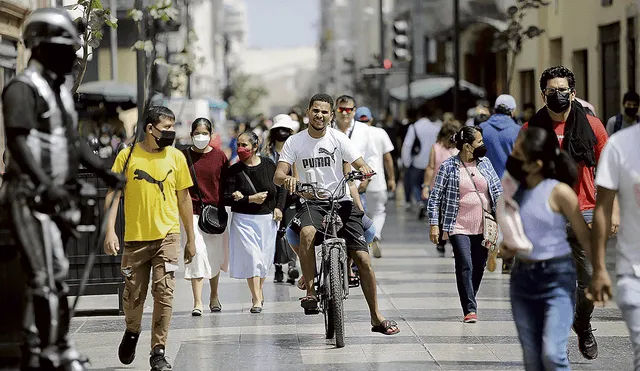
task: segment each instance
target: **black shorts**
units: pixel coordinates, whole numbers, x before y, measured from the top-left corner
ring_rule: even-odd
[[[339,203],[338,214],[344,226],[337,232],[337,236],[344,239],[348,250],[357,251],[368,251],[368,247],[364,235],[362,220],[364,214],[352,201],[343,201]],[[314,226],[317,231],[315,244],[321,243],[324,238],[324,232],[323,219],[328,212],[328,205],[321,205],[305,202],[301,207],[291,223],[290,228],[299,235],[302,228],[309,226]]]

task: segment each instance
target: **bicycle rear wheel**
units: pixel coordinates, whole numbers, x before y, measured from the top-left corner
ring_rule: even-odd
[[[340,250],[337,248],[331,248],[329,254],[330,298],[328,307],[330,316],[328,316],[329,321],[333,323],[333,328],[335,333],[336,345],[340,349],[345,346],[344,331],[344,323],[343,300],[344,296],[343,289],[343,274],[341,270],[342,265],[340,259]],[[333,321],[331,321],[331,317],[333,317]]]

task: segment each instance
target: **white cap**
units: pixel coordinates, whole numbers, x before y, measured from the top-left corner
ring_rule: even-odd
[[[496,108],[501,105],[503,105],[509,109],[509,110],[513,110],[516,109],[516,101],[514,97],[510,95],[505,94],[501,94],[503,95],[498,96],[493,107]]]
[[[279,114],[274,117],[273,121],[273,125],[270,130],[283,127],[290,129],[295,132],[299,131],[300,126],[299,122],[293,120],[289,115],[285,114]]]

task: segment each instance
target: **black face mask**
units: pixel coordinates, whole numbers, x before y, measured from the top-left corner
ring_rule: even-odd
[[[473,152],[473,156],[475,160],[477,160],[485,156],[487,152],[487,149],[485,145],[483,144],[479,146],[474,148]]]
[[[285,142],[291,135],[291,130],[287,129],[275,129],[277,130],[272,130],[271,134],[274,140],[280,142]]]
[[[625,107],[624,111],[626,116],[635,119],[637,115],[638,111],[638,107]]]
[[[489,115],[483,114],[479,114],[474,117],[474,125],[477,126],[486,121],[489,119]]]
[[[522,184],[526,182],[526,178],[528,174],[522,169],[524,161],[517,159],[510,155],[507,160],[505,169],[509,172],[509,174]]]
[[[158,137],[153,134],[152,135],[155,139],[157,145],[161,149],[171,145],[174,143],[176,135],[175,131],[166,131],[160,130],[155,127],[152,126],[152,128],[157,130],[161,133],[160,137]]]
[[[61,76],[71,73],[76,62],[77,58],[75,51],[72,46],[49,44],[42,44],[38,49],[36,58],[42,63],[45,68]]]
[[[570,98],[570,92],[565,93],[561,93],[557,91],[552,95],[546,95],[547,101],[547,107],[553,112],[559,114],[565,112],[569,108],[571,103]]]

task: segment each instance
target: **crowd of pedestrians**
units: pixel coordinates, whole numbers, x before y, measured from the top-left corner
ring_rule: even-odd
[[[202,293],[204,279],[210,282],[209,310],[213,312],[223,310],[217,287],[221,271],[248,282],[252,313],[262,313],[264,305],[263,287],[274,265],[274,282],[288,282],[307,292],[300,302],[305,311],[319,307],[313,281],[316,270],[315,246],[325,212],[295,196],[295,184],[312,174],[326,188],[335,188],[345,172],[353,168],[378,175],[348,186],[348,191],[340,203],[339,214],[344,224],[338,234],[347,241],[351,280],[360,283],[370,310],[372,330],[389,335],[399,332],[398,324],[379,313],[376,291],[376,279],[368,253],[381,258],[387,201],[396,194],[396,178],[404,172],[404,190],[409,210],[417,210],[419,219],[427,219],[426,233],[443,257],[446,242],[451,243],[463,323],[475,323],[481,319],[477,297],[485,270],[494,271],[498,255],[503,259],[502,272],[511,274],[510,291],[512,310],[527,370],[569,370],[567,344],[571,328],[578,336],[579,350],[587,360],[598,357],[598,347],[590,324],[595,302],[609,300],[611,283],[603,261],[606,239],[617,233],[621,217],[628,225],[618,240],[619,304],[630,329],[636,355],[636,367],[640,369],[640,333],[637,323],[636,243],[632,236],[638,220],[638,164],[627,161],[637,127],[638,94],[630,92],[623,96],[624,112],[609,119],[605,126],[595,115],[589,104],[576,98],[574,74],[563,66],[546,69],[539,80],[544,107],[537,110],[528,103],[519,116],[514,97],[500,94],[489,111],[489,103],[481,100],[463,125],[450,113],[435,117],[432,103],[423,104],[415,121],[406,123],[404,132],[388,117],[376,125],[371,109],[357,106],[355,98],[344,94],[335,100],[321,93],[312,97],[306,117],[298,110],[276,116],[267,124],[238,126],[229,157],[211,144],[215,125],[204,117],[191,123],[192,145],[181,152],[173,149],[175,116],[166,107],[153,107],[147,121],[145,141],[117,155],[112,171],[126,171],[124,253],[122,267],[126,285],[124,296],[126,329],[118,354],[125,365],[133,361],[146,290],[151,272],[154,313],[151,363],[154,371],[168,369],[164,354],[180,245],[184,245],[185,278],[192,282],[194,316],[203,315]],[[213,205],[229,224],[223,234],[207,234],[199,226],[204,206]],[[116,254],[120,248],[114,231],[115,215],[112,210],[105,247],[107,253]],[[133,151],[132,161],[123,168],[128,151]],[[108,197],[121,197],[113,191]]]

